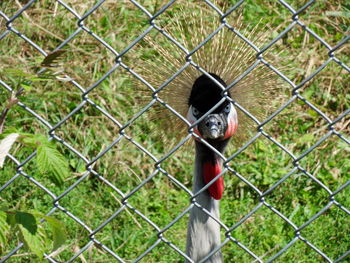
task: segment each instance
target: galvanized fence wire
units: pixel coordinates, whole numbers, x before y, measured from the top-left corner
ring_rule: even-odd
[[[301,234],[302,230],[311,224],[331,207],[336,206],[350,216],[350,211],[341,202],[337,201],[337,194],[349,186],[350,180],[333,192],[300,164],[301,160],[331,136],[334,135],[350,146],[350,140],[335,129],[335,125],[349,115],[350,108],[336,118],[331,119],[320,109],[300,94],[298,90],[312,79],[316,78],[320,71],[333,61],[349,73],[350,68],[337,58],[335,52],[350,39],[349,35],[345,36],[336,46],[331,46],[300,20],[298,16],[316,1],[309,1],[297,11],[285,1],[278,0],[290,13],[291,21],[288,27],[262,49],[257,47],[240,32],[226,21],[226,17],[243,5],[244,0],[239,1],[225,13],[209,1],[205,1],[207,5],[221,16],[221,25],[197,47],[193,50],[189,51],[154,22],[158,17],[174,4],[175,0],[170,1],[154,14],[150,13],[145,7],[135,0],[129,0],[149,18],[149,27],[145,30],[122,51],[117,51],[99,36],[84,24],[85,20],[97,10],[106,0],[99,1],[81,17],[75,10],[74,7],[61,0],[55,2],[76,18],[77,29],[57,46],[53,52],[61,49],[74,39],[79,37],[80,32],[85,31],[115,55],[115,64],[102,78],[89,87],[83,87],[76,81],[71,78],[70,82],[81,92],[81,103],[71,112],[57,123],[52,124],[22,102],[17,104],[31,114],[32,118],[38,120],[49,129],[48,135],[50,139],[59,142],[86,163],[86,173],[82,176],[60,195],[56,195],[32,176],[25,166],[36,155],[36,151],[23,161],[19,161],[15,156],[8,154],[8,158],[17,166],[17,172],[10,180],[0,187],[0,193],[7,190],[14,181],[24,177],[52,198],[52,208],[46,215],[50,215],[57,211],[62,211],[88,232],[90,241],[66,262],[72,262],[91,246],[96,245],[110,255],[112,260],[125,262],[118,254],[96,238],[96,234],[126,209],[130,209],[156,230],[159,238],[133,262],[137,262],[141,260],[155,247],[163,242],[179,254],[179,259],[186,259],[191,261],[184,252],[163,236],[164,232],[168,230],[195,206],[200,207],[196,200],[196,196],[207,189],[210,184],[198,192],[193,193],[174,177],[161,167],[163,161],[168,158],[193,136],[201,140],[197,135],[193,133],[193,128],[197,123],[191,124],[182,116],[157,96],[171,81],[188,67],[193,66],[203,73],[209,75],[202,67],[191,60],[191,56],[224,28],[229,29],[247,44],[256,51],[256,62],[232,83],[228,85],[227,90],[236,84],[259,65],[264,65],[272,70],[293,89],[292,95],[287,102],[262,122],[236,102],[229,98],[235,106],[258,125],[256,135],[232,155],[227,158],[221,155],[224,161],[224,168],[219,177],[228,171],[236,176],[256,193],[259,197],[259,203],[235,225],[229,227],[211,215],[224,229],[226,237],[218,248],[200,262],[204,261],[229,242],[233,242],[247,253],[257,262],[271,262],[283,254],[299,239],[311,248],[327,262],[340,262],[350,255],[350,249],[336,259],[331,259],[326,252],[319,248]],[[296,84],[267,61],[264,57],[264,53],[296,26],[300,26],[309,34],[319,41],[328,51],[328,59],[311,74],[300,83]],[[157,30],[186,54],[186,63],[169,79],[159,87],[153,87],[123,62],[123,56],[144,38],[152,30]],[[299,156],[295,155],[265,131],[263,127],[287,107],[296,100],[301,100],[317,113],[328,124],[328,132],[313,145]],[[118,68],[123,68],[153,91],[153,100],[124,124],[115,119],[109,112],[99,106],[87,95],[96,88]],[[189,134],[176,146],[159,160],[153,154],[123,131],[132,124],[156,103],[160,103],[183,121],[187,123],[189,128]],[[294,168],[265,192],[260,191],[259,188],[230,166],[229,162],[251,145],[260,137],[265,137],[293,159]],[[91,105],[115,124],[119,129],[119,135],[113,142],[94,158],[90,160],[66,141],[55,134],[55,131],[81,109],[85,105]],[[317,213],[301,226],[295,224],[276,208],[265,200],[266,196],[274,190],[296,172],[300,172],[312,180],[328,193],[328,203]],[[123,138],[136,146],[138,150],[154,161],[155,171],[127,195],[93,169],[95,163]],[[161,228],[128,202],[129,198],[154,177],[161,173],[191,196],[191,204],[171,222],[166,227]],[[90,175],[95,176],[121,196],[122,206],[111,216],[95,229],[91,229],[86,223],[60,204],[60,200],[66,196]],[[236,229],[249,219],[256,212],[264,205],[295,230],[294,238],[266,261],[263,260],[231,234]],[[5,10],[0,10],[0,15],[6,22],[6,29],[0,36],[0,42],[9,35],[14,34],[25,41],[45,57],[49,55],[36,43],[14,26],[14,22],[37,1],[31,0],[12,16],[8,16]],[[23,247],[21,243],[9,253],[1,257],[1,262],[7,261]],[[15,89],[0,79],[0,85],[11,94]],[[45,259],[50,262],[57,262],[53,256],[46,254]],[[202,140],[206,144],[214,150],[209,144]]]

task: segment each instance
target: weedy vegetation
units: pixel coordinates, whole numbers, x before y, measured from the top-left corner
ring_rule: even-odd
[[[38,262],[46,252],[59,262],[65,262],[90,243],[89,231],[58,208],[46,217],[53,207],[53,198],[29,179],[33,178],[58,197],[80,179],[79,184],[59,200],[59,206],[84,222],[89,229],[94,230],[120,209],[120,213],[92,237],[114,252],[126,262],[132,262],[158,240],[158,232],[136,212],[124,206],[121,195],[100,179],[104,178],[126,195],[155,171],[155,162],[124,137],[90,167],[99,174],[88,173],[85,162],[59,140],[48,140],[50,130],[37,118],[18,104],[13,104],[9,109],[3,122],[2,139],[15,132],[20,135],[11,148],[9,153],[21,163],[37,151],[37,155],[19,169],[29,176],[17,175],[18,165],[12,158],[6,158],[0,174],[0,187],[11,181],[0,193],[0,257],[6,255],[22,242],[28,243],[11,257],[10,262]],[[67,44],[53,65],[43,64],[44,57],[22,38],[11,32],[0,41],[0,79],[18,93],[18,100],[54,126],[82,103],[82,92],[69,81],[73,80],[85,89],[89,88],[115,65],[115,55],[85,31],[81,32]],[[333,134],[298,162],[300,169],[296,169],[291,157],[263,135],[229,163],[232,168],[262,191],[266,191],[290,172],[290,176],[264,197],[264,201],[298,226],[305,224],[329,203],[329,193],[302,171],[307,171],[332,191],[339,189],[350,179],[350,146]],[[54,131],[54,135],[78,151],[90,161],[119,137],[119,127],[98,110],[97,106],[105,110],[123,125],[151,101],[151,93],[140,94],[140,82],[120,66],[88,94],[89,101]],[[297,99],[263,127],[264,131],[298,157],[302,155],[328,132],[327,122],[303,100]],[[148,17],[131,2],[107,0],[84,21],[84,25],[117,51],[122,51],[149,26]],[[78,29],[76,18],[55,1],[42,0],[36,2],[11,25],[49,53]],[[296,26],[267,52],[278,59],[275,67],[298,85],[329,58],[328,51],[319,41],[300,26]],[[247,220],[229,234],[265,261],[277,253],[295,238],[295,230],[267,206],[262,206]],[[128,199],[128,203],[162,229],[172,222],[190,203],[190,196],[165,175],[160,172]],[[350,74],[335,62],[331,63],[298,91],[300,95],[334,120],[350,107]],[[350,249],[350,216],[343,210],[334,205],[300,231],[300,235],[326,254],[334,261]],[[316,2],[299,14],[298,18],[334,48],[350,32],[350,5],[342,0]],[[222,223],[231,228],[259,204],[259,197],[253,189],[232,173],[228,172],[224,176],[226,188],[221,204]],[[241,9],[243,24],[251,28],[258,25],[275,37],[292,22],[291,13],[277,1],[247,0]],[[153,114],[146,113],[123,131],[159,159],[168,152],[178,139],[159,135],[163,122],[148,117]],[[164,161],[160,166],[191,190],[194,153],[190,142]],[[299,240],[273,262],[327,262],[303,241]],[[143,258],[140,262],[183,262],[178,253],[162,241]],[[123,62],[132,69],[141,65],[140,61],[154,58],[158,54],[150,47],[144,48],[142,41],[122,57]],[[161,235],[183,251],[185,247],[188,213]],[[75,262],[112,262],[111,255],[95,243],[78,256]],[[226,262],[257,262],[234,242],[228,242],[222,249]],[[10,18],[28,1],[1,1],[0,10]],[[94,5],[95,1],[72,0],[67,2],[81,16]],[[333,198],[346,209],[350,211],[350,186],[339,191]],[[347,114],[332,127],[349,140],[350,120]],[[346,65],[350,66],[350,46],[348,41],[333,54]],[[285,83],[280,91],[283,99],[270,101],[276,109],[292,97],[292,87]],[[235,141],[225,156],[230,156],[256,134],[256,130],[250,130],[244,141]],[[5,110],[12,95],[0,84],[0,112]],[[146,0],[139,2],[152,13],[160,8],[164,1]],[[165,23],[173,18],[179,7],[177,3],[156,20]],[[35,234],[37,247],[30,246],[31,241],[22,236],[30,230]],[[296,9],[301,8],[307,1],[288,1]],[[6,21],[0,15],[0,34],[6,31]],[[37,74],[44,66],[50,68],[50,75],[42,76]],[[150,34],[156,42],[160,34],[154,30]],[[140,96],[148,96],[149,100],[138,100]]]

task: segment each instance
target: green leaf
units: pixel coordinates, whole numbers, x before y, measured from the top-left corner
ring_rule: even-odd
[[[34,148],[37,148],[39,143],[37,139],[31,134],[21,133],[19,138],[20,142],[24,144],[26,146]]]
[[[66,234],[64,226],[60,221],[52,217],[48,216],[44,216],[42,217],[46,220],[50,227],[53,234],[53,240],[54,238],[53,250],[59,249],[58,248],[62,245],[63,245],[66,239]]]
[[[20,224],[29,232],[34,235],[37,233],[37,228],[38,228],[36,219],[35,219],[34,215],[29,213],[23,212],[19,212],[17,211],[15,215],[15,219],[18,224]]]
[[[30,134],[26,133],[21,133],[20,140],[23,144],[37,149],[37,153],[36,158],[38,170],[42,173],[47,173],[51,175],[54,181],[58,184],[62,184],[64,179],[69,176],[69,168],[68,163],[64,156],[56,149],[54,144],[48,140],[45,136],[39,134],[35,135]]]
[[[47,139],[47,137],[40,134],[35,134],[37,135],[32,135],[33,139],[37,141],[37,144],[42,145],[43,145],[54,148],[55,146],[54,144]]]
[[[0,247],[7,243],[7,239],[6,236],[10,227],[7,222],[7,214],[3,211],[0,210]]]
[[[12,227],[14,227],[16,224],[15,213],[6,211],[7,215],[7,219],[6,220],[8,224]]]
[[[56,149],[50,146],[46,145],[40,145],[37,149],[37,157],[36,155],[37,165],[41,173],[45,173],[47,172],[51,174],[56,183],[61,184],[62,184],[65,177],[66,179],[69,175],[69,168],[68,163],[64,156]]]
[[[49,147],[50,147],[54,148],[54,144],[49,141],[48,141],[47,137],[44,136],[39,134],[34,135],[29,133],[20,133],[19,141],[29,147],[35,148],[35,150],[39,146],[43,144]]]
[[[44,245],[38,233],[34,235],[21,225],[19,225],[19,228],[21,232],[23,239],[22,241],[26,244],[29,249],[40,258],[43,258],[45,249],[44,250]]]

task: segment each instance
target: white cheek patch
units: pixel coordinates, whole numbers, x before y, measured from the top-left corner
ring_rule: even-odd
[[[196,120],[197,122],[197,119],[193,114],[192,104],[189,108],[187,115],[187,119],[192,125]]]
[[[193,111],[192,104],[189,108],[187,115],[187,120],[192,124],[196,122],[197,120],[197,118],[193,115]],[[202,137],[198,129],[197,125],[193,127],[193,129],[194,133],[201,137]]]
[[[237,124],[238,124],[238,121],[237,112],[233,104],[231,102],[230,104],[230,111],[228,117],[228,124],[231,120],[232,121]]]
[[[227,117],[227,122],[228,126],[224,136],[224,139],[230,138],[236,131],[238,126],[238,121],[236,109],[234,107],[232,103],[230,103],[230,111]]]

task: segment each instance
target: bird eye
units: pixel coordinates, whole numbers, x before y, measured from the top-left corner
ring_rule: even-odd
[[[228,104],[224,109],[225,113],[229,114],[227,113],[229,113],[231,108],[230,104]]]
[[[192,114],[195,116],[199,115],[199,111],[194,107],[192,105]]]

